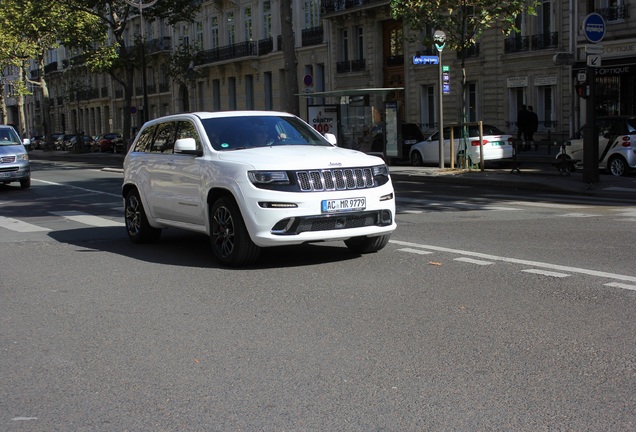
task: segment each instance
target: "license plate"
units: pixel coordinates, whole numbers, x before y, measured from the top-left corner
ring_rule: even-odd
[[[9,173],[0,173],[2,177],[9,177],[12,175]]]
[[[354,198],[349,198],[326,200],[321,201],[321,209],[323,213],[354,211],[364,210],[366,207],[366,197],[358,197]]]
[[[505,143],[501,141],[494,141],[489,143],[493,146],[501,146],[505,145]]]

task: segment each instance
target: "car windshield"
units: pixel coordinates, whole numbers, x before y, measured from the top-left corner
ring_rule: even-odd
[[[238,116],[232,117],[202,119],[202,123],[209,139],[214,149],[219,151],[238,150],[249,148],[283,145],[289,145],[332,146],[319,133],[299,119],[294,117],[276,116]]]
[[[15,131],[11,128],[0,128],[0,146],[9,146],[14,145],[21,144],[21,140]]]

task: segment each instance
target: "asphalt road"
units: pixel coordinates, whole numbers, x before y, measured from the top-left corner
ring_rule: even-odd
[[[122,224],[121,175],[81,164],[35,163],[33,188],[0,187],[0,430],[15,431],[252,431],[439,431],[636,430],[636,273],[633,266],[636,207],[596,199],[436,185],[398,184],[398,228],[388,247],[376,254],[356,257],[340,243],[269,249],[255,267],[237,270],[217,266],[205,237],[168,229],[156,245],[134,245],[127,240]]]

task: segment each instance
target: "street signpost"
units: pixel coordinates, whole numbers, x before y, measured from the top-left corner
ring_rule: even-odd
[[[605,34],[606,28],[605,22],[602,16],[597,13],[591,13],[586,16],[583,21],[583,29],[586,39],[592,44],[584,46],[587,56],[586,76],[589,94],[586,103],[586,124],[583,132],[584,136],[583,179],[584,182],[590,184],[599,182],[599,170],[598,161],[599,157],[598,136],[595,130],[595,96],[596,68],[600,67],[601,63],[601,55],[603,51],[603,46],[597,44],[602,41]]]
[[[438,112],[439,120],[439,168],[444,169],[444,136],[443,131],[444,127],[443,122],[443,80],[442,69],[443,71],[442,62],[442,51],[445,45],[446,39],[446,34],[441,30],[436,30],[433,35],[436,48],[439,53],[439,83],[438,100],[439,114]],[[451,167],[453,164],[453,155],[451,155]]]

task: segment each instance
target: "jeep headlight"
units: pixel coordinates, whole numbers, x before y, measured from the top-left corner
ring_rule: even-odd
[[[373,175],[374,177],[381,176],[388,176],[388,169],[387,165],[380,165],[372,167],[373,171]]]
[[[253,184],[257,186],[262,185],[289,185],[290,181],[286,171],[251,171],[247,173],[250,180]]]

